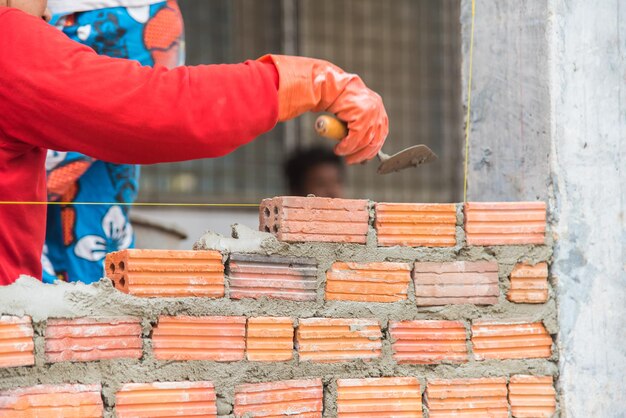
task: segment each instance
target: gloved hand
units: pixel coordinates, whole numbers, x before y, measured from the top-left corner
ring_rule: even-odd
[[[349,165],[372,159],[382,147],[388,133],[388,118],[381,97],[366,86],[359,76],[347,73],[338,67],[326,61],[301,57],[274,55],[265,55],[260,61],[274,63],[279,75],[279,121],[285,121],[296,117],[308,111],[318,112],[325,111],[333,113],[348,125],[349,133],[335,148],[336,155],[344,156]]]

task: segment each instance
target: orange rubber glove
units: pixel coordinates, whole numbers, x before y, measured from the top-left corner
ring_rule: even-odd
[[[279,101],[279,121],[286,121],[309,111],[317,112],[326,111],[334,114],[348,125],[349,134],[334,148],[337,155],[344,156],[348,164],[359,163],[374,158],[383,145],[388,133],[388,118],[381,97],[366,86],[359,76],[347,73],[338,67],[326,61],[301,57],[274,55],[265,55],[260,61],[274,63],[279,75],[278,97]]]

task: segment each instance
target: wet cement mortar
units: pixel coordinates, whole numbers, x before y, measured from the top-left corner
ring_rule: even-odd
[[[236,252],[314,258],[318,263],[318,299],[314,302],[297,302],[271,299],[243,300],[192,298],[138,298],[118,292],[107,278],[93,285],[67,284],[45,285],[34,279],[25,277],[0,292],[0,314],[31,315],[34,320],[36,365],[29,367],[0,369],[0,389],[31,386],[36,384],[101,383],[106,417],[114,417],[115,393],[124,383],[164,381],[212,381],[216,386],[218,416],[233,417],[234,389],[238,384],[320,377],[324,384],[324,417],[336,417],[336,379],[394,376],[412,376],[420,379],[423,392],[427,379],[440,378],[488,377],[528,374],[558,376],[558,351],[553,343],[553,357],[546,359],[473,361],[469,331],[471,321],[479,319],[499,320],[505,322],[542,322],[555,341],[558,330],[556,302],[551,281],[549,299],[545,304],[534,305],[509,303],[505,298],[509,285],[509,275],[517,262],[534,264],[544,261],[551,262],[552,240],[543,245],[478,247],[466,247],[462,225],[462,214],[459,208],[457,223],[457,246],[446,248],[377,247],[374,227],[370,228],[366,245],[311,243],[288,244],[279,242],[270,235],[235,226],[232,239],[208,233],[195,244],[194,249],[219,249],[227,262],[230,253]],[[291,362],[265,363],[243,361],[228,363],[205,361],[157,361],[152,354],[150,335],[159,315],[289,316],[296,318],[324,317],[347,318],[376,318],[382,323],[383,347],[381,358],[375,360],[332,363],[299,362],[296,352]],[[335,261],[374,262],[387,261],[412,263],[416,261],[432,262],[475,261],[497,261],[499,266],[500,300],[493,306],[453,305],[434,307],[417,307],[411,280],[408,300],[392,303],[324,302],[325,273]],[[79,363],[66,362],[47,364],[44,357],[44,332],[47,318],[104,317],[133,316],[143,318],[144,354],[140,360],[113,360]],[[470,360],[462,364],[412,365],[398,364],[392,359],[391,338],[388,330],[389,320],[436,319],[463,321],[466,325]]]

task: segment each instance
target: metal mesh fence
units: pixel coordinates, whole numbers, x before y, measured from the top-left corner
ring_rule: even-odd
[[[377,176],[375,162],[349,169],[348,196],[389,201],[457,201],[461,198],[462,143],[459,0],[179,0],[185,18],[188,64],[234,62],[257,57],[269,52],[298,54],[330,60],[348,71],[360,74],[371,87],[382,95],[390,117],[390,133],[384,152],[392,153],[418,143],[428,144],[441,157],[438,163],[386,176]],[[312,129],[315,115],[308,115],[289,125],[282,125],[252,143],[221,159],[149,166],[143,168],[140,195],[141,200],[193,202],[257,202],[262,198],[285,193],[281,164],[292,149],[325,142],[316,137]]]

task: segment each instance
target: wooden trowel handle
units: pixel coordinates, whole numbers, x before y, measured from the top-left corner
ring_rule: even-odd
[[[325,138],[331,139],[336,141],[340,141],[348,135],[348,129],[346,124],[335,117],[326,115],[318,117],[315,124],[315,129],[318,134],[319,135]]]

